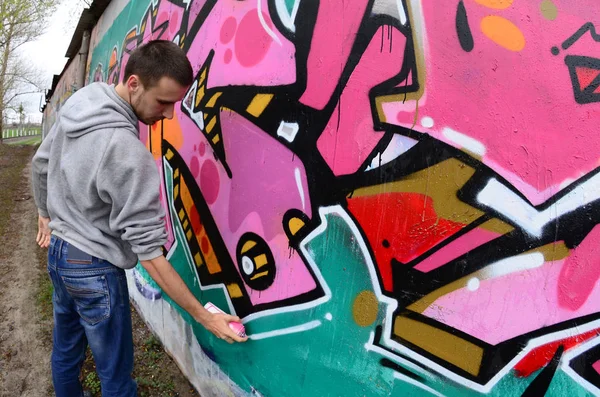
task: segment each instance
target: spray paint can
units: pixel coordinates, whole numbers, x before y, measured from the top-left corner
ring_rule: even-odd
[[[229,326],[238,336],[243,338],[246,337],[246,334],[244,325],[238,322],[231,322],[230,321]],[[226,314],[226,313],[216,306],[210,302],[209,302],[204,305],[204,306],[210,313],[217,314],[219,313]]]

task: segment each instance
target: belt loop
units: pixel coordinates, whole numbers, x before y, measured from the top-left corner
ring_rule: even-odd
[[[58,251],[56,255],[57,257],[57,259],[62,259],[63,250],[62,252],[64,240],[61,238],[59,239],[60,243],[58,247]]]

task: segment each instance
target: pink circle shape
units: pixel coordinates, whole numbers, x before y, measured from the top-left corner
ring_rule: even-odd
[[[235,17],[231,16],[225,20],[221,28],[220,35],[220,39],[221,43],[226,44],[232,40],[235,35],[236,30],[237,26],[237,21]]]
[[[231,49],[227,49],[224,55],[224,62],[225,64],[229,64],[231,62],[233,55],[233,53]]]
[[[220,179],[217,167],[213,161],[205,161],[202,166],[200,178],[200,187],[203,195],[206,201],[209,205],[214,203],[218,197],[220,186]]]
[[[173,12],[169,15],[161,15],[161,20],[167,20],[169,24],[169,32],[174,38],[180,27],[180,16],[179,12]]]
[[[273,40],[265,30],[260,22],[257,10],[255,9],[250,11],[244,16],[239,25],[235,40],[235,54],[238,61],[243,67],[251,67],[257,65],[267,54]],[[263,18],[271,28],[272,25],[267,14],[262,13]]]
[[[205,142],[201,142],[198,149],[199,154],[201,157],[205,155],[206,149],[206,144]]]
[[[197,157],[195,156],[193,157],[192,157],[190,165],[190,170],[192,174],[195,178],[198,178],[199,174],[199,162]]]

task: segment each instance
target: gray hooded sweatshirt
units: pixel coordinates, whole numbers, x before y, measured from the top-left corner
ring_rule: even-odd
[[[114,87],[101,83],[92,83],[78,91],[67,100],[60,112],[54,125],[33,158],[32,167],[32,180],[34,197],[40,215],[51,219],[50,226],[52,233],[87,253],[110,262],[118,267],[126,269],[134,267],[138,260],[149,260],[160,256],[167,237],[164,221],[164,211],[159,201],[160,189],[160,178],[153,156],[139,139],[138,120],[130,105],[119,96]]]

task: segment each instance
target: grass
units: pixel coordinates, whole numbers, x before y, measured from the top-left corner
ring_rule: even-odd
[[[41,136],[39,135],[37,136],[33,136],[30,138],[25,140],[7,141],[6,142],[7,145],[18,146],[35,146],[41,143]]]
[[[138,384],[138,397],[200,397],[181,373],[171,358],[166,353],[160,341],[147,327],[132,306],[132,317],[134,334],[134,360],[135,364],[133,376]],[[83,386],[95,397],[101,397],[100,388],[95,366],[90,349],[88,348],[82,372],[81,379]]]

